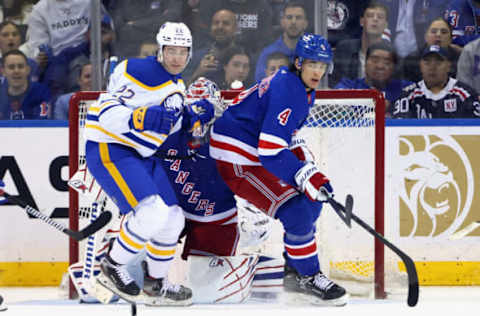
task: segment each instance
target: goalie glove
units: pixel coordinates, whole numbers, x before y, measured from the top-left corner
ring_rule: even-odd
[[[311,162],[307,162],[303,167],[299,169],[295,175],[295,180],[300,190],[305,193],[310,200],[317,201],[325,202],[329,198],[333,197],[333,189],[330,183],[328,178],[320,172],[318,170],[317,166]]]
[[[174,111],[170,111],[162,106],[158,105],[149,107],[144,106],[136,108],[132,113],[129,123],[130,128],[140,132],[142,132],[146,130],[155,132],[161,134],[169,134],[172,127],[176,119]]]

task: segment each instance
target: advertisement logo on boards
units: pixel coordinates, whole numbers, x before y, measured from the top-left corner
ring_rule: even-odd
[[[407,237],[447,237],[479,218],[480,197],[474,195],[475,185],[480,179],[480,159],[480,153],[478,149],[479,135],[427,135],[399,136],[399,151],[400,155],[402,188],[399,194],[400,212],[400,236]],[[480,236],[479,232],[474,231],[469,236]]]

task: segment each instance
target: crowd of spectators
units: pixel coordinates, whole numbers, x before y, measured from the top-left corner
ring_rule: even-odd
[[[405,104],[399,101],[404,94],[422,91],[430,105],[442,107],[440,100],[448,95],[452,103],[449,89],[460,89],[471,97],[463,95],[456,107],[462,107],[466,100],[471,100],[472,111],[453,111],[449,117],[477,117],[480,112],[479,97],[480,85],[480,0],[324,0],[327,11],[327,37],[334,50],[334,68],[328,79],[328,89],[376,89],[384,93],[387,101],[387,116],[406,117]],[[315,1],[304,0],[102,0],[101,36],[102,58],[107,61],[112,56],[117,56],[119,60],[155,56],[158,48],[155,37],[161,24],[167,21],[180,21],[187,24],[193,35],[193,56],[183,75],[187,84],[202,76],[215,81],[221,89],[231,89],[234,82],[239,80],[246,88],[290,63],[297,41],[304,32],[315,30]],[[0,119],[68,119],[68,100],[75,91],[91,91],[90,36],[90,0],[0,0]],[[436,118],[436,113],[425,117]]]

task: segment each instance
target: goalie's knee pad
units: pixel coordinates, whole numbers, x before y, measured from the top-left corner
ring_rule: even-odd
[[[291,199],[282,206],[277,212],[276,216],[281,222],[286,232],[296,235],[305,235],[309,233],[315,225],[316,220],[320,214],[322,207],[322,203],[309,200],[306,196],[302,194]]]
[[[136,206],[134,215],[129,218],[128,223],[128,227],[133,233],[137,234],[145,239],[150,239],[167,225],[170,225],[169,220],[169,211],[170,207],[167,206],[160,196],[156,195],[152,195],[144,199]]]
[[[164,226],[159,230],[157,232],[153,237],[154,240],[164,243],[177,243],[179,236],[183,229],[185,224],[185,218],[182,210],[179,206],[175,205],[168,208],[168,220],[167,218],[168,225]]]

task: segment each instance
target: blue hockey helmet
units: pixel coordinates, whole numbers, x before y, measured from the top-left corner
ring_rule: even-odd
[[[333,62],[332,64],[333,54],[330,45],[326,39],[320,35],[309,33],[305,33],[298,41],[296,45],[294,59],[297,58],[299,59],[299,65],[301,66],[304,60],[308,59],[322,62],[329,65],[329,73],[333,68]]]

